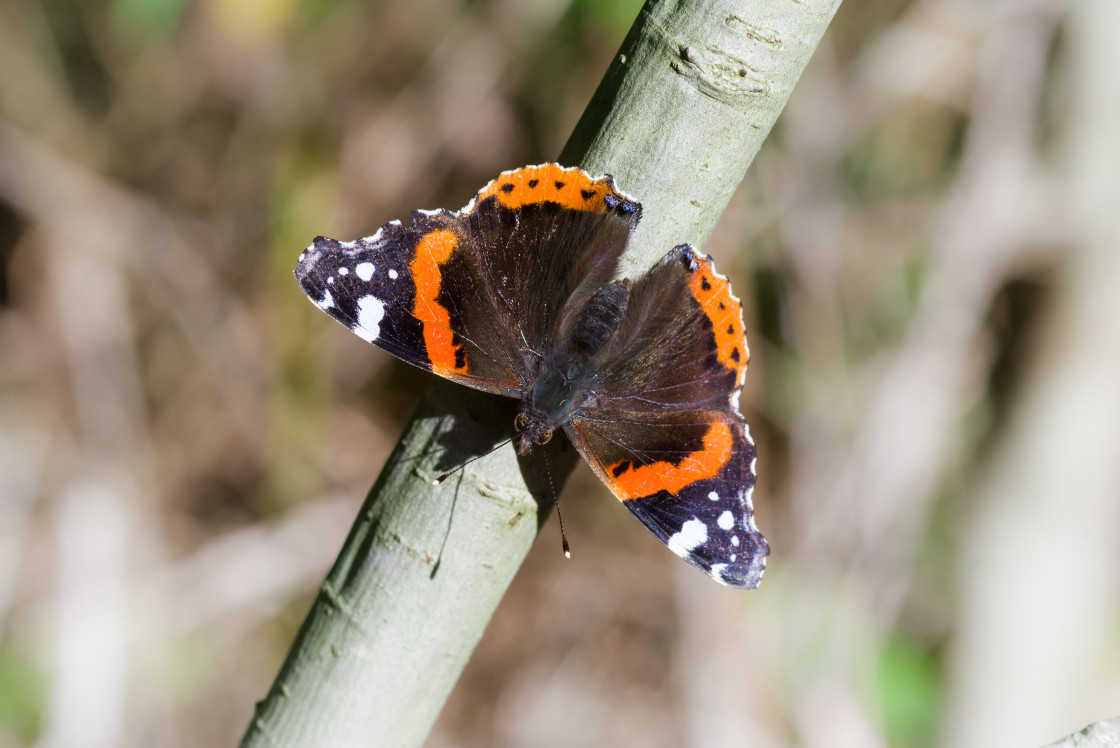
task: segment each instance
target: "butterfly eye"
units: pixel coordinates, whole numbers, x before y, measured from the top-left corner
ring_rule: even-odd
[[[515,431],[520,432],[524,430],[528,423],[528,417],[523,413],[518,413],[514,421],[514,425]]]
[[[545,431],[537,438],[535,443],[539,445],[545,445],[551,440],[553,433],[552,431]]]

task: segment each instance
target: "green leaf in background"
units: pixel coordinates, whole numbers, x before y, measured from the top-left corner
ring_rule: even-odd
[[[594,18],[602,28],[603,33],[621,38],[626,34],[644,3],[644,0],[575,0],[572,10],[580,14]]]
[[[934,744],[941,708],[941,678],[936,653],[898,635],[889,640],[880,657],[878,672],[879,694],[885,730],[889,744],[895,748],[923,748]]]
[[[315,26],[330,18],[343,6],[350,6],[355,9],[360,9],[362,3],[355,0],[304,0],[300,4],[296,27],[301,28],[308,26]]]
[[[124,28],[139,35],[168,34],[176,28],[186,6],[186,0],[114,0],[112,10],[113,18]]]
[[[3,742],[5,731],[29,745],[34,741],[40,730],[45,689],[44,676],[31,661],[16,652],[0,649],[0,743]]]

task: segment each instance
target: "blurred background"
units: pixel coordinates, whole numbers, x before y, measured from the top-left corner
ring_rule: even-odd
[[[1038,746],[1120,710],[1120,44],[1120,5],[1112,0],[869,0],[845,4],[707,248],[743,299],[753,358],[742,403],[760,451],[757,517],[774,548],[764,586],[749,594],[718,587],[668,553],[581,465],[562,495],[573,560],[562,559],[554,525],[546,526],[430,737],[429,747],[750,746],[859,747]],[[233,745],[266,690],[359,506],[425,385],[425,376],[357,339],[306,302],[291,276],[296,256],[315,234],[355,238],[414,208],[458,207],[499,171],[556,156],[641,5],[636,0],[8,0],[0,5],[0,748]]]

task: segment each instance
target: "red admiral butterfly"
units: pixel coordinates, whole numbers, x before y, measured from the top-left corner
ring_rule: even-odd
[[[296,278],[310,300],[360,337],[414,365],[468,386],[522,401],[514,423],[516,450],[523,455],[561,428],[594,471],[633,514],[676,554],[726,585],[753,589],[760,583],[769,546],[754,522],[751,498],[755,481],[755,449],[737,404],[749,356],[739,301],[708,258],[687,245],[677,246],[638,280],[614,280],[620,256],[640,219],[641,205],[615,188],[611,176],[593,178],[580,169],[547,164],[505,172],[481,190],[463,210],[414,211],[410,227],[394,220],[366,238],[345,243],[319,236],[300,258]]]

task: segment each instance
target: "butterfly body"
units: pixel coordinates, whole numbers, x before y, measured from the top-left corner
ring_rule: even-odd
[[[569,423],[584,409],[593,408],[600,397],[595,390],[599,368],[599,358],[613,338],[627,309],[631,284],[627,279],[612,284],[598,291],[575,319],[569,336],[558,343],[554,349],[537,358],[539,363],[526,385],[519,414],[515,422],[516,433],[515,442],[518,454],[527,455],[533,444],[546,443],[556,429]]]
[[[769,548],[753,519],[754,446],[737,405],[749,356],[739,303],[709,259],[685,244],[674,248],[651,270],[634,280],[615,278],[618,261],[641,214],[641,205],[616,189],[610,177],[593,178],[581,170],[546,164],[502,173],[460,211],[417,211],[408,227],[394,221],[367,238],[345,243],[319,236],[301,257],[295,276],[312,302],[364,339],[410,363],[468,386],[521,400],[512,439],[523,456],[562,429],[593,470],[632,513],[672,551],[725,585],[749,588],[759,584]]]

